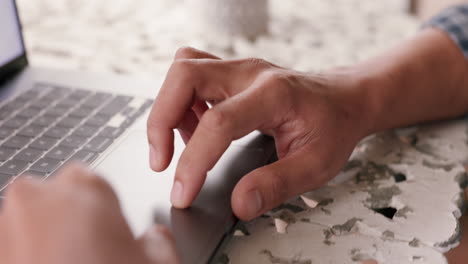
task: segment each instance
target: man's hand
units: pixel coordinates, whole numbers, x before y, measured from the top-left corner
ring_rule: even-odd
[[[289,198],[320,186],[336,175],[347,160],[358,141],[368,133],[367,121],[361,98],[352,87],[359,85],[344,77],[340,78],[340,72],[325,76],[298,72],[278,67],[260,59],[252,59],[224,61],[214,56],[191,48],[182,48],[178,52],[157,98],[148,121],[148,134],[150,146],[151,168],[157,172],[166,169],[172,158],[174,138],[173,130],[177,128],[186,143],[186,147],[178,163],[171,198],[174,207],[184,208],[190,206],[204,183],[206,176],[233,140],[239,139],[253,131],[259,130],[274,137],[279,161],[256,170],[245,176],[236,186],[232,196],[232,206],[235,213],[240,219],[249,220],[276,206]],[[209,108],[207,103],[214,105]]]
[[[179,263],[170,233],[164,227],[156,226],[148,231],[146,235],[139,240],[134,239],[127,224],[124,219],[115,194],[109,185],[90,171],[77,165],[71,165],[64,169],[52,180],[45,183],[24,177],[16,181],[7,191],[7,195],[0,213],[0,263],[5,264],[82,264],[125,264],[129,263],[142,264]]]

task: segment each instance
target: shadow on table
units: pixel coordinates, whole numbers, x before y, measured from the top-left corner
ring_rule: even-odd
[[[449,264],[466,264],[468,261],[468,211],[467,209],[461,219],[462,233],[462,237],[460,245],[456,248],[448,252],[446,255]],[[465,189],[465,200],[468,201],[468,189]]]

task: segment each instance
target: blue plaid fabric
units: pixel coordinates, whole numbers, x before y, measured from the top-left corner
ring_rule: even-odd
[[[464,56],[468,59],[468,4],[460,4],[446,9],[423,25],[423,28],[434,27],[442,30],[448,33],[450,37],[460,48],[463,52]]]

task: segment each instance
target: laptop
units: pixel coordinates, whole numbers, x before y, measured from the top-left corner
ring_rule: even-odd
[[[175,157],[168,170],[162,173],[155,173],[149,169],[149,153],[146,132],[146,119],[162,80],[147,81],[118,76],[100,76],[90,73],[68,72],[30,66],[27,59],[15,0],[0,1],[0,88],[0,197],[4,196],[4,190],[24,173],[31,173],[44,181],[68,161],[76,160],[87,164],[108,180],[117,192],[124,214],[137,238],[155,222],[167,225],[173,232],[183,263],[206,263],[212,260],[217,248],[229,233],[236,222],[230,206],[230,197],[234,186],[240,177],[254,169],[267,163],[274,154],[274,145],[270,139],[258,133],[253,133],[233,143],[208,176],[203,188],[191,208],[184,210],[172,208],[169,200],[176,162],[185,146],[179,136],[175,142]]]

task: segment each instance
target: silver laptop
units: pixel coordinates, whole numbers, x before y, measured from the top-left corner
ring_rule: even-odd
[[[146,134],[146,119],[161,81],[148,82],[119,76],[105,77],[86,73],[66,72],[29,66],[22,38],[20,24],[14,0],[5,0],[0,2],[0,198],[9,184],[27,171],[44,180],[53,175],[56,170],[71,160],[77,160],[88,164],[105,177],[117,192],[125,215],[135,235],[139,236],[155,222],[168,225],[173,232],[184,263],[205,263],[212,260],[217,248],[236,222],[229,203],[233,187],[240,177],[252,170],[267,163],[274,151],[272,141],[257,133],[252,134],[238,141],[234,142],[213,170],[209,172],[206,183],[192,207],[186,210],[179,210],[171,207],[169,199],[176,162],[185,145],[178,137],[175,143],[176,155],[169,169],[163,173],[155,173],[149,169],[148,145]]]

